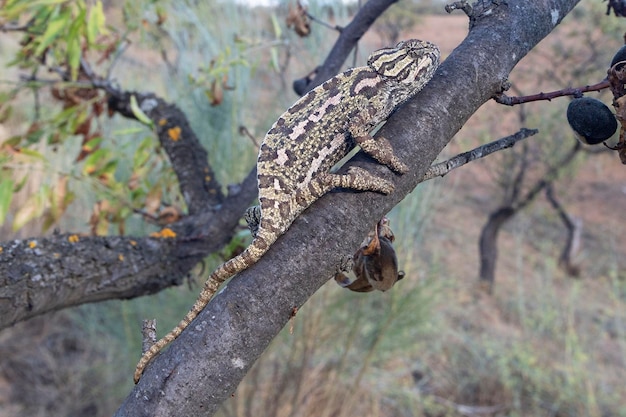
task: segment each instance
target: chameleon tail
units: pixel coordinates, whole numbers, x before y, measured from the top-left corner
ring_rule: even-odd
[[[264,238],[265,233],[260,229],[256,237],[248,247],[242,253],[226,262],[220,266],[213,272],[205,283],[202,291],[191,309],[175,328],[154,344],[142,356],[136,367],[134,375],[134,380],[135,384],[139,381],[147,364],[167,345],[176,339],[207,305],[217,291],[220,285],[229,278],[246,269],[259,260],[267,251],[275,239],[270,238],[268,239]]]

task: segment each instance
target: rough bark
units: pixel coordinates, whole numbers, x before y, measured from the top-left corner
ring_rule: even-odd
[[[333,274],[342,254],[352,253],[372,225],[412,190],[440,151],[478,108],[500,90],[501,83],[521,58],[552,30],[579,0],[546,0],[530,2],[500,2],[482,1],[475,9],[474,24],[467,38],[444,62],[431,83],[417,96],[394,114],[379,133],[390,139],[402,159],[411,162],[411,171],[402,177],[395,176],[383,167],[372,164],[363,156],[356,157],[357,163],[395,182],[397,191],[386,197],[371,193],[337,192],[324,197],[303,214],[258,264],[235,277],[170,348],[154,360],[139,383],[118,410],[117,416],[137,416],[212,415],[223,401],[232,393],[251,366],[289,319],[294,307],[299,307]]]

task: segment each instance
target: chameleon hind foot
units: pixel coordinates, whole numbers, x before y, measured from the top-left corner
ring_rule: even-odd
[[[248,208],[244,214],[244,218],[247,224],[253,238],[257,235],[261,219],[261,209],[259,205],[253,206]]]
[[[321,180],[328,186],[334,188],[347,188],[362,191],[370,191],[379,192],[385,194],[390,194],[395,188],[391,182],[380,177],[374,175],[362,168],[358,167],[350,167],[346,174],[326,174]]]

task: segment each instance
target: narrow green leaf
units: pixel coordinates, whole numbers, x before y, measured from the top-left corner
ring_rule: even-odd
[[[48,47],[54,42],[61,33],[71,22],[69,10],[66,10],[55,19],[49,22],[44,33],[40,36],[40,41],[34,53],[37,56],[41,54]]]
[[[10,204],[12,200],[13,194],[14,183],[12,179],[8,178],[0,181],[0,224],[3,224],[5,220],[10,207]]]
[[[59,4],[68,3],[68,0],[35,0],[27,2],[32,6],[51,5]]]
[[[278,53],[277,49],[275,47],[271,47],[270,50],[271,62],[271,66],[276,72],[280,72],[280,67]]]
[[[23,155],[29,156],[42,161],[45,161],[45,157],[40,153],[34,150],[27,148],[21,148],[19,152]]]
[[[15,215],[12,227],[13,231],[17,231],[30,221],[41,216],[43,214],[45,207],[45,200],[49,187],[45,186],[36,193],[32,195],[21,206]]]
[[[121,129],[113,131],[113,135],[118,136],[128,135],[140,133],[145,130],[142,129],[144,128],[138,127],[133,127],[129,128]]]
[[[278,19],[274,12],[271,16],[274,34],[277,39],[281,38],[282,34],[282,30]]]
[[[81,34],[86,24],[85,21],[86,13],[85,9],[81,7],[78,15],[73,20],[66,38],[67,44],[67,58],[71,73],[72,80],[76,80],[77,78],[81,55]]]
[[[133,114],[137,119],[139,121],[144,124],[148,126],[153,127],[153,122],[143,111],[139,106],[137,101],[135,95],[131,95],[130,100],[130,107]]]
[[[133,168],[137,169],[145,165],[147,161],[148,161],[152,154],[152,150],[153,142],[152,138],[146,137],[140,144],[135,152],[133,159]]]
[[[98,34],[107,34],[106,25],[106,19],[104,14],[102,1],[98,0],[94,6],[90,9],[87,24],[87,29],[86,34],[88,42],[92,45],[96,40]]]
[[[101,148],[96,150],[88,156],[85,160],[83,170],[83,174],[88,175],[95,175],[98,168],[108,159],[109,155],[107,150]]]
[[[76,81],[78,74],[78,69],[80,65],[81,51],[79,38],[73,38],[68,40],[67,54],[68,62],[70,68],[71,74],[71,79]]]

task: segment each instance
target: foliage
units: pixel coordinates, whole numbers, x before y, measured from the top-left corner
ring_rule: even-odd
[[[113,225],[121,235],[126,232],[126,223],[134,214],[152,222],[161,222],[173,211],[184,209],[184,204],[178,192],[176,180],[169,170],[169,163],[159,144],[136,127],[127,127],[107,109],[107,95],[92,84],[94,73],[108,76],[101,83],[113,83],[111,78],[124,63],[123,54],[135,37],[151,45],[164,45],[167,40],[167,2],[125,2],[123,9],[123,24],[116,29],[108,26],[101,1],[90,3],[83,0],[30,2],[16,0],[7,2],[0,11],[0,25],[24,35],[10,64],[30,73],[17,83],[5,81],[7,88],[0,92],[0,113],[3,121],[15,125],[11,130],[18,132],[4,141],[0,147],[0,159],[5,161],[0,177],[0,191],[3,197],[0,207],[0,223],[10,224],[15,232],[30,223],[44,231],[60,222],[72,202],[79,207],[91,206],[91,217],[85,216],[83,222],[88,221],[92,234],[109,234]],[[220,104],[228,75],[234,68],[248,65],[244,59],[232,56],[230,45],[220,51],[214,51],[200,77],[190,77],[192,88],[203,87],[212,105]],[[30,92],[34,100],[34,115],[23,106]],[[141,121],[143,113],[135,105],[134,113]],[[44,72],[55,74],[55,78],[50,79],[40,76]],[[242,42],[235,42],[239,57]],[[74,229],[81,224],[72,223]]]

